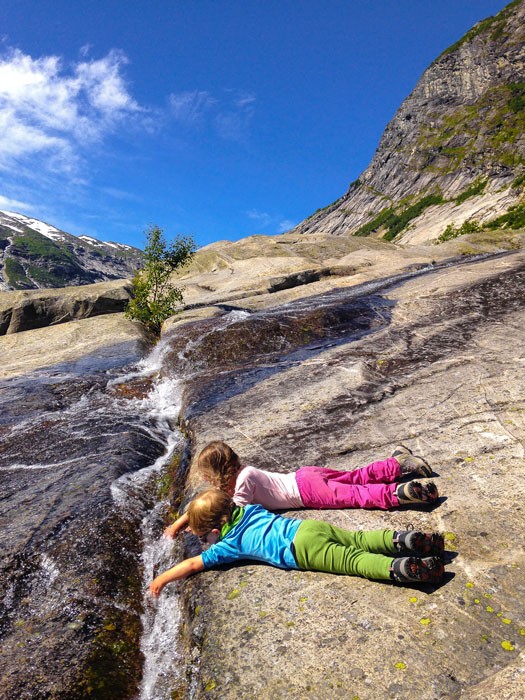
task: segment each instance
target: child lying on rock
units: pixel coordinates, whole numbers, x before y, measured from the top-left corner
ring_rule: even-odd
[[[346,531],[322,521],[287,518],[268,511],[258,505],[237,506],[228,494],[218,489],[212,488],[202,493],[190,503],[187,512],[191,531],[212,546],[200,555],[185,560],[156,577],[148,587],[151,594],[158,596],[166,584],[213,567],[245,559],[265,562],[280,568],[319,571],[413,584],[435,583],[442,579],[444,572],[443,562],[444,540],[440,534],[409,531],[376,530],[372,531]]]
[[[432,504],[438,500],[438,490],[433,482],[421,483],[415,480],[398,484],[399,480],[410,475],[430,477],[433,471],[425,460],[412,454],[410,450],[403,446],[396,447],[391,457],[352,471],[340,471],[322,467],[306,466],[293,473],[275,473],[242,465],[238,456],[229,445],[221,441],[213,441],[200,452],[197,461],[197,471],[212,485],[223,490],[231,496],[237,505],[258,504],[269,510],[287,510],[291,508],[333,509],[338,508],[372,508],[387,509],[409,504]],[[183,514],[179,519],[165,530],[165,536],[173,537],[189,524],[187,514]]]

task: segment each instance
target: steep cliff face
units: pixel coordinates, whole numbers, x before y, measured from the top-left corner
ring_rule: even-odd
[[[131,277],[135,269],[140,268],[143,257],[142,251],[127,245],[103,242],[88,236],[74,236],[43,222],[17,213],[0,211],[0,290],[51,288],[89,284],[101,281]]]
[[[496,16],[482,21],[440,56],[426,71],[386,128],[369,167],[339,200],[305,220],[295,231],[361,235],[386,234],[388,240],[421,243],[437,237],[448,223],[460,224],[469,219],[482,223],[505,213],[522,200],[525,177],[525,0],[515,0]]]

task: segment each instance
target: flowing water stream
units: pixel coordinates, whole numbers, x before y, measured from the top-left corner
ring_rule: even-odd
[[[175,547],[173,542],[159,536],[167,504],[160,500],[148,509],[149,499],[144,502],[144,495],[149,493],[152,483],[170,460],[176,450],[181,448],[183,438],[179,431],[173,428],[179,414],[181,386],[179,380],[159,376],[163,359],[169,345],[161,340],[150,355],[140,363],[136,371],[118,379],[115,383],[132,383],[143,378],[156,377],[151,390],[143,401],[156,416],[158,423],[164,425],[166,437],[166,451],[152,464],[137,472],[124,475],[112,483],[111,490],[115,502],[120,508],[134,512],[141,521],[144,604],[141,618],[142,626],[141,648],[144,658],[142,681],[137,700],[158,700],[169,696],[170,689],[179,684],[181,664],[177,647],[177,636],[180,613],[179,601],[175,591],[153,602],[147,592],[147,586],[157,573],[173,565]]]
[[[0,689],[0,698],[37,697],[33,684],[39,678],[38,698],[54,694],[61,681],[55,667],[62,665],[83,688],[89,682],[74,674],[83,654],[105,656],[107,649],[90,650],[88,640],[96,639],[99,647],[104,634],[115,661],[122,665],[121,676],[131,676],[142,660],[136,651],[125,649],[131,644],[123,635],[117,640],[117,631],[136,629],[135,617],[142,593],[137,597],[134,571],[143,568],[142,590],[152,577],[154,567],[168,565],[174,545],[159,539],[159,524],[166,504],[157,500],[158,475],[184,441],[176,427],[180,404],[179,380],[159,375],[164,350],[161,342],[148,357],[126,371],[93,357],[80,363],[45,368],[29,375],[0,383],[0,522],[2,530],[0,641],[4,687]],[[162,673],[156,659],[163,649],[173,660],[178,616],[177,598],[164,598],[156,616],[150,603],[144,603],[142,649],[145,661],[141,700],[163,697],[158,678]],[[124,680],[118,696],[127,693]]]
[[[168,567],[181,556],[180,543],[161,538],[167,502],[159,498],[158,485],[164,471],[175,453],[183,453],[184,439],[177,427],[185,372],[165,366],[165,358],[171,350],[169,339],[160,341],[147,358],[121,367],[116,361],[98,357],[83,358],[81,362],[58,365],[0,383],[0,523],[2,530],[2,556],[0,570],[0,647],[3,686],[0,690],[1,699],[59,696],[62,683],[79,686],[79,695],[99,683],[102,689],[110,664],[118,669],[112,697],[133,697],[137,700],[160,700],[169,696],[186,664],[178,664],[179,601],[176,588],[154,603],[145,592],[155,573]],[[214,322],[215,332],[249,315],[235,311]],[[184,358],[196,341],[189,337],[180,352],[180,362],[191,374],[191,366]],[[136,649],[137,612],[142,609],[140,647]],[[83,679],[84,668],[92,666],[101,677]],[[138,692],[132,681],[140,674],[143,678]],[[135,581],[141,571],[140,591]]]
[[[141,642],[141,649],[144,656],[143,677],[137,700],[163,700],[171,697],[172,688],[182,685],[186,664],[177,645],[180,620],[180,603],[177,589],[174,585],[154,602],[147,592],[147,586],[157,573],[174,565],[181,556],[181,544],[159,536],[167,506],[166,501],[159,501],[150,510],[145,511],[141,496],[147,491],[151,476],[164,468],[176,450],[181,448],[183,437],[177,429],[167,433],[166,452],[151,465],[138,472],[121,477],[112,484],[112,492],[116,503],[125,508],[135,508],[143,514],[141,529],[143,540],[142,562],[143,566],[144,610],[142,617],[143,632]],[[168,426],[172,425],[179,415],[183,385],[182,375],[172,379],[166,366],[166,357],[171,351],[169,337],[161,340],[151,354],[140,363],[137,371],[119,380],[125,382],[132,382],[141,377],[157,376],[156,380],[147,400],[152,407],[156,407],[160,421],[167,421]],[[233,311],[225,315],[214,324],[214,330],[222,331],[230,325],[249,316],[246,312]],[[202,341],[202,337],[198,340],[189,340],[179,355],[180,361],[185,365],[185,356],[190,354],[195,345]],[[163,371],[168,375],[160,376]]]

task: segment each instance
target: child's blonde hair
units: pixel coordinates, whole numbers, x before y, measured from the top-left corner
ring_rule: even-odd
[[[235,504],[228,494],[216,488],[211,488],[198,495],[189,505],[187,511],[189,519],[189,525],[192,531],[197,534],[206,534],[214,529],[220,529],[225,524],[230,521]]]
[[[239,457],[229,445],[222,441],[213,441],[203,448],[198,457],[197,462],[197,467],[202,476],[211,484],[220,489],[227,490],[233,478],[237,476],[242,467]]]

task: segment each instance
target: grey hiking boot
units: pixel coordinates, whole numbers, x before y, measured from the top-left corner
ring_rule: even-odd
[[[391,456],[396,459],[400,466],[401,470],[401,476],[412,474],[428,478],[432,475],[432,469],[425,460],[421,457],[413,455],[412,451],[403,445],[399,445],[394,450]]]
[[[393,560],[391,573],[394,580],[401,583],[435,583],[442,580],[444,573],[444,566],[442,561],[437,557],[418,558],[416,557],[404,557]]]
[[[438,533],[427,533],[411,530],[395,532],[394,543],[398,551],[407,556],[417,556],[421,557],[430,556],[442,556],[444,552],[444,539],[442,535]]]
[[[398,484],[395,493],[399,501],[399,505],[414,504],[434,504],[439,498],[438,490],[434,482],[430,482],[423,484],[418,481],[411,481]]]

